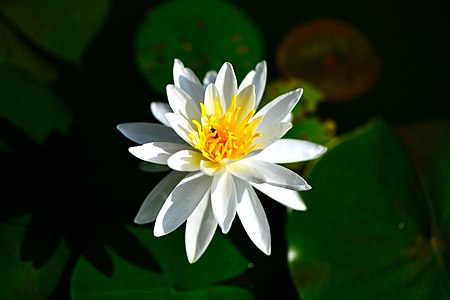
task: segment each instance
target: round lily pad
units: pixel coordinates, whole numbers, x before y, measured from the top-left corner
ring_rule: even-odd
[[[326,95],[325,99],[331,101],[338,101],[347,100],[360,95],[372,87],[377,80],[380,68],[380,61],[368,39],[359,31],[355,28],[342,22],[331,20],[318,20],[296,27],[286,35],[279,46],[276,56],[277,67],[283,76],[301,78],[310,82],[319,88]]]
[[[136,41],[136,57],[139,68],[151,87],[160,92],[164,93],[166,85],[173,82],[172,72],[174,59],[179,58],[188,67],[194,70],[201,81],[208,70],[214,69],[218,70],[225,61],[232,63],[238,78],[242,79],[249,70],[253,69],[258,62],[262,60],[263,54],[263,47],[261,37],[256,27],[252,22],[242,11],[228,3],[214,0],[177,0],[166,2],[151,8],[138,31]]]
[[[414,166],[390,128],[380,120],[343,137],[316,163],[307,177],[314,190],[301,194],[308,208],[308,212],[291,212],[288,217],[288,259],[292,276],[302,299],[430,299],[443,300],[450,298],[449,263],[449,247],[448,222],[450,215],[448,198],[443,200],[446,194],[431,194],[426,191],[438,189],[424,185],[416,175]],[[429,184],[442,186],[441,190],[448,190],[447,173],[441,173],[440,179]],[[444,166],[441,170],[448,169],[448,158]]]

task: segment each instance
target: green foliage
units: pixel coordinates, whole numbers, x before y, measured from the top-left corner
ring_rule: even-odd
[[[0,63],[0,90],[2,94],[0,104],[0,117],[5,119],[25,132],[37,142],[42,143],[47,136],[54,130],[64,132],[68,127],[71,121],[71,115],[67,108],[55,94],[44,84],[26,72],[19,69],[7,63]]]
[[[5,0],[0,3],[0,11],[31,40],[44,49],[64,60],[74,62],[78,62],[86,47],[97,33],[107,15],[109,4],[109,0],[71,0],[67,1],[49,0],[25,0],[21,1]]]
[[[0,223],[0,243],[1,247],[0,256],[0,263],[1,267],[0,276],[0,299],[18,299],[43,300],[47,299],[52,292],[59,280],[66,265],[69,255],[69,249],[65,242],[59,239],[52,243],[47,243],[43,242],[42,238],[47,242],[52,235],[52,231],[47,229],[40,228],[28,227],[29,217],[23,218]],[[27,259],[29,254],[47,250],[48,249],[54,247],[54,254],[48,262],[42,265],[38,262]],[[35,244],[31,243],[25,244],[24,239],[31,240],[39,240],[42,242]]]
[[[289,260],[292,275],[303,299],[448,299],[450,292],[448,272],[449,260],[449,242],[448,238],[449,202],[439,195],[427,191],[448,190],[450,186],[448,179],[430,182],[425,187],[415,174],[415,169],[390,129],[380,120],[367,127],[344,137],[315,165],[308,177],[308,181],[317,188],[302,194],[308,207],[308,213],[292,212],[288,220]],[[443,148],[433,147],[431,151],[447,158],[446,164],[432,164],[440,170],[448,163],[449,143],[445,142],[445,153]]]
[[[231,62],[235,68],[237,77],[242,80],[246,73],[255,67],[258,62],[263,59],[263,48],[260,34],[249,18],[242,13],[239,9],[226,2],[214,0],[172,0],[159,5],[149,10],[147,17],[139,29],[136,41],[136,55],[139,68],[152,88],[164,93],[166,85],[173,82],[172,73],[173,62],[175,58],[181,59],[186,67],[191,67],[201,80],[205,73],[212,69],[218,70],[225,61]]]
[[[124,229],[119,228],[110,232],[103,241],[108,246],[107,250],[99,250],[100,244],[93,245],[84,258],[80,258],[73,273],[71,293],[73,299],[97,299],[101,297],[111,299],[228,299],[252,299],[251,293],[244,289],[227,286],[216,285],[220,282],[234,277],[247,269],[248,262],[226,238],[217,233],[210,246],[202,258],[196,263],[191,265],[187,261],[184,250],[184,232],[180,229],[167,236],[160,238],[153,237],[150,228],[146,227],[129,226]],[[94,257],[94,262],[105,261],[105,255],[111,267],[97,266],[90,263]],[[127,245],[118,245],[117,239],[126,236],[122,241],[128,240]],[[100,256],[91,256],[95,252]]]

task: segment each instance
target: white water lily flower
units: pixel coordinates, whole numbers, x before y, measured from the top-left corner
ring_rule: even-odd
[[[148,123],[127,123],[118,125],[118,129],[127,137],[141,145],[128,149],[135,157],[148,162],[167,165],[173,170],[148,194],[135,219],[135,223],[142,224],[155,221],[154,236],[163,236],[176,229],[186,221],[185,242],[188,259],[192,264],[203,254],[212,239],[218,224],[224,234],[228,232],[237,213],[249,237],[260,250],[269,256],[271,251],[271,239],[268,221],[254,188],[292,209],[302,210],[306,208],[297,191],[305,191],[311,188],[304,179],[294,172],[276,163],[300,162],[317,158],[327,151],[325,147],[310,142],[291,139],[281,139],[292,126],[287,120],[290,113],[301,97],[302,89],[295,90],[278,97],[256,112],[265,87],[267,70],[265,62],[261,62],[244,79],[239,87],[231,63],[225,63],[218,73],[208,72],[202,84],[192,71],[184,66],[178,59],[174,61],[174,85],[167,85],[168,105],[163,103],[152,103],[151,109],[155,117],[164,125]]]

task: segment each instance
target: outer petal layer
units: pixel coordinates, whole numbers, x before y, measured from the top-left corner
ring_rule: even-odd
[[[241,222],[249,237],[258,248],[267,255],[270,255],[271,251],[271,238],[269,225],[263,208],[256,194],[251,185],[246,182],[239,179],[235,179],[238,196],[237,212]]]
[[[161,209],[156,219],[154,230],[154,235],[157,237],[165,235],[178,228],[191,214],[208,191],[211,185],[211,178],[199,172],[197,173],[190,173],[183,179],[179,183],[170,194]]]
[[[134,142],[141,144],[152,142],[164,142],[183,143],[182,140],[175,132],[172,128],[159,124],[140,122],[133,122],[131,123],[124,123],[117,125],[117,128],[121,133]]]
[[[172,191],[178,184],[186,175],[180,172],[172,171],[156,185],[152,191],[148,195],[142,204],[134,220],[135,223],[140,224],[144,224],[152,222],[156,220],[157,215],[164,203],[167,198]]]
[[[266,148],[261,152],[253,157],[253,159],[263,160],[268,162],[275,163],[287,163],[300,162],[315,159],[319,157],[326,152],[327,148],[317,144],[306,141],[301,140],[289,139],[282,139],[278,140]]]
[[[212,211],[210,194],[209,190],[202,199],[197,207],[194,211],[188,218],[186,224],[185,239],[186,251],[189,262],[192,263],[196,262],[205,251],[212,239],[217,227],[217,222]]]
[[[290,208],[303,211],[307,209],[299,193],[296,191],[274,186],[269,184],[256,184],[252,183],[253,188],[254,187],[271,198]]]
[[[149,162],[160,164],[166,164],[169,157],[178,151],[190,148],[190,146],[186,144],[181,144],[162,142],[150,142],[152,143],[147,143],[140,146],[130,147],[129,150],[133,155],[142,160]]]
[[[304,179],[294,172],[284,167],[274,164],[250,158],[227,165],[226,167],[232,174],[246,181],[259,184],[266,183],[276,186],[294,190],[302,191],[311,189]]]
[[[219,225],[222,229],[222,233],[227,233],[229,230],[234,219],[236,212],[236,205],[237,197],[235,185],[232,175],[228,172],[223,172],[219,174],[214,176],[212,181],[211,192],[212,210]]]
[[[273,124],[280,122],[287,117],[298,102],[302,94],[303,90],[302,89],[298,89],[282,95],[273,100],[267,104],[260,110],[257,112],[253,118],[256,118],[263,115],[263,118],[259,126],[260,129],[262,129]]]

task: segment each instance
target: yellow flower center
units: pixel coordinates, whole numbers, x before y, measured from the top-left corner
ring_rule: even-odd
[[[196,120],[192,120],[198,131],[190,134],[190,138],[194,145],[202,154],[206,158],[214,162],[220,163],[223,159],[232,160],[238,160],[244,157],[257,148],[259,146],[253,144],[254,140],[262,134],[254,132],[260,123],[262,117],[255,118],[254,120],[249,121],[255,115],[255,110],[251,110],[244,117],[241,112],[242,107],[236,107],[236,96],[234,96],[228,109],[224,114],[220,103],[216,100],[214,103],[214,108],[212,113],[208,115],[204,103],[200,104],[202,113],[200,123]]]

